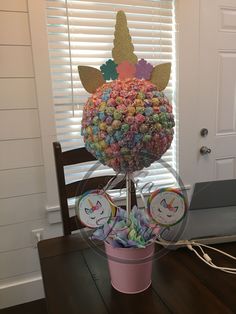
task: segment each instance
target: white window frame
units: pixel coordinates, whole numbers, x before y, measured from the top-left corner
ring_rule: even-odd
[[[57,136],[55,122],[55,117],[53,101],[52,86],[50,71],[50,66],[48,50],[47,23],[46,10],[46,4],[45,0],[28,0],[28,8],[31,32],[32,48],[36,85],[39,113],[44,163],[45,172],[46,194],[46,210],[49,214],[49,221],[56,223],[60,221],[59,215],[56,219],[54,213],[59,211],[59,202],[53,149],[52,142],[57,141]],[[187,0],[177,0],[176,8],[177,20],[179,16],[187,20],[183,13],[181,16],[181,3],[183,3]],[[176,103],[179,104],[178,79],[177,79],[176,86]],[[179,150],[178,148],[179,142],[177,138],[177,160],[177,172],[179,168]],[[183,57],[178,54],[178,44],[176,50],[176,59]],[[177,64],[177,78],[178,78],[178,62]],[[186,186],[186,189],[190,189],[190,186]],[[178,35],[176,41],[177,43],[179,39]],[[196,0],[188,0],[189,1],[193,2]],[[176,116],[179,116],[178,111]]]
[[[53,103],[52,86],[50,72],[50,67],[48,51],[48,47],[46,15],[46,11],[45,0],[28,0],[28,6],[31,34],[32,48],[36,86],[41,132],[42,146],[44,162],[46,191],[46,210],[50,212],[59,210],[59,202],[57,186],[57,182],[53,149],[52,142],[56,141],[57,138],[55,122],[55,116]]]

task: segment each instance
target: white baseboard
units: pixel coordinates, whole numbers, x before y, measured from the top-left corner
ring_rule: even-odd
[[[33,301],[39,299],[44,298],[44,292],[41,274],[39,272],[35,272],[35,273],[19,276],[5,280],[0,280],[0,309],[10,307],[16,305]]]

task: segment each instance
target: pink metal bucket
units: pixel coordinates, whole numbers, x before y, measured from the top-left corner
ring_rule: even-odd
[[[120,292],[129,294],[133,294],[141,292],[147,289],[151,285],[152,265],[152,259],[154,252],[155,247],[154,242],[145,248],[113,248],[110,244],[105,243],[105,248],[108,259],[108,264],[110,273],[111,283],[114,288]]]

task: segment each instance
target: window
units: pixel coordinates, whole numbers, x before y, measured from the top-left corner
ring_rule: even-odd
[[[64,150],[70,149],[84,145],[80,132],[83,106],[89,95],[82,86],[78,75],[77,66],[82,65],[92,66],[98,68],[106,61],[112,57],[111,52],[113,45],[114,29],[116,12],[121,9],[125,11],[127,17],[128,25],[134,46],[135,52],[139,59],[143,58],[154,65],[166,62],[172,62],[172,73],[170,81],[165,93],[172,103],[175,111],[175,40],[174,25],[175,19],[174,0],[123,0],[119,1],[99,0],[88,1],[84,0],[52,0],[47,2],[47,22],[51,73],[53,88],[53,95],[55,110],[55,117],[57,133],[57,138],[61,143]],[[173,184],[174,180],[172,175],[168,170],[157,163],[153,163],[148,174],[143,177],[144,182],[153,182],[160,186]],[[174,142],[163,158],[164,161],[168,162],[174,169],[176,165],[176,146]],[[73,167],[67,170],[67,181],[74,181],[92,166],[88,164],[88,168],[83,167],[83,171],[78,173],[78,168]],[[106,174],[112,170],[102,166],[98,171]]]

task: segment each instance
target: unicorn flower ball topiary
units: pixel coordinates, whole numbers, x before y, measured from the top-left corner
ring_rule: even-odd
[[[87,150],[91,153],[104,164],[109,166],[118,172],[132,172],[150,166],[150,164],[161,157],[166,151],[170,147],[173,137],[174,118],[172,112],[172,107],[163,93],[158,91],[156,86],[149,81],[134,78],[123,80],[116,80],[102,85],[88,100],[84,108],[82,123],[82,132]]]
[[[86,90],[92,93],[84,107],[82,122],[82,134],[84,138],[86,149],[90,152],[102,163],[112,168],[117,172],[130,173],[148,167],[155,161],[159,159],[169,148],[173,139],[174,129],[174,117],[172,111],[172,107],[168,99],[162,91],[168,83],[170,74],[170,64],[162,64],[154,67],[142,58],[139,62],[133,52],[133,48],[128,30],[125,26],[127,22],[124,12],[118,11],[117,18],[114,44],[116,44],[112,52],[114,60],[109,60],[101,66],[101,71],[90,67],[79,66],[79,72],[82,83]],[[113,81],[107,82],[105,80],[113,79]],[[120,36],[124,41],[118,40]],[[123,36],[120,35],[123,31]]]

